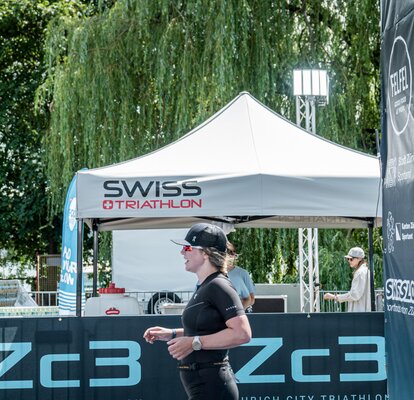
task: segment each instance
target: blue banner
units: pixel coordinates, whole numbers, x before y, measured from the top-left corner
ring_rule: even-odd
[[[68,190],[64,208],[62,239],[61,272],[59,286],[59,315],[76,315],[77,257],[77,239],[78,223],[76,217],[76,174],[70,185]],[[84,305],[83,279],[82,281],[82,309]]]
[[[382,3],[382,38],[381,61],[382,93],[382,141],[381,156],[383,164],[383,220],[385,311],[385,328],[389,399],[413,399],[414,381],[412,377],[414,346],[414,204],[414,91],[413,83],[414,61],[414,0],[395,1],[385,0]]]
[[[181,400],[187,398],[180,381],[177,363],[170,355],[165,341],[149,345],[143,338],[143,334],[149,326],[180,327],[181,315],[145,315],[131,317],[6,318],[0,318],[0,331],[4,333],[0,338],[0,400],[92,400]],[[252,342],[230,350],[230,361],[238,382],[240,400],[388,400],[386,385],[385,349],[383,313],[316,313],[309,315],[305,313],[248,314],[253,333]],[[413,396],[407,397],[400,396],[397,400],[411,400]]]

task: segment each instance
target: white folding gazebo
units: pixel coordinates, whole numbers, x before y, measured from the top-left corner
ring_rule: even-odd
[[[77,217],[79,221],[89,223],[96,235],[99,231],[129,229],[187,227],[199,221],[212,221],[238,227],[295,227],[370,227],[380,224],[381,209],[380,192],[380,167],[378,158],[339,145],[306,131],[277,114],[247,93],[243,92],[209,119],[175,142],[149,154],[129,161],[100,168],[78,171],[77,176]],[[83,260],[78,258],[79,267]]]

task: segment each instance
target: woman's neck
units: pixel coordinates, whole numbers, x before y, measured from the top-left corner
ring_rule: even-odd
[[[210,264],[205,264],[197,273],[198,280],[199,284],[202,284],[206,278],[214,273],[215,273],[219,272],[217,268]]]

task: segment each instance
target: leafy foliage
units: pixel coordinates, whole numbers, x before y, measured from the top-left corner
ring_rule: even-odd
[[[50,127],[44,143],[50,188],[50,207],[54,214],[60,214],[64,195],[62,188],[67,187],[75,171],[83,167],[97,167],[139,156],[173,141],[204,120],[242,91],[247,91],[289,119],[295,119],[291,85],[291,71],[296,67],[327,67],[331,80],[331,96],[329,106],[318,110],[318,134],[347,146],[375,154],[375,130],[379,125],[379,1],[361,0],[356,3],[340,0],[333,2],[322,0],[307,2],[296,0],[231,0],[225,1],[195,0],[187,2],[176,0],[121,0],[95,3],[99,13],[86,19],[62,18],[55,20],[48,31],[46,61],[48,65],[47,77],[38,92],[38,109],[50,114]],[[251,270],[255,280],[296,280],[297,231],[244,230],[233,234],[234,240],[242,252],[241,262]],[[366,247],[366,239],[357,231],[340,232],[334,241],[327,240],[332,232],[321,232],[321,265],[328,270],[321,273],[328,284],[335,274],[331,273],[349,246],[356,244]],[[334,281],[344,282],[342,271]]]
[[[69,2],[21,0],[3,0],[0,5],[0,98],[2,106],[0,110],[0,194],[0,248],[8,249],[3,262],[15,261],[22,263],[28,260],[33,264],[35,259],[35,251],[44,252],[55,252],[58,238],[60,233],[59,218],[49,218],[47,210],[47,181],[44,173],[43,162],[46,156],[41,146],[42,137],[47,125],[47,120],[34,114],[34,100],[35,92],[42,79],[43,38],[48,21],[56,15],[63,14],[72,15],[78,8],[73,0]]]

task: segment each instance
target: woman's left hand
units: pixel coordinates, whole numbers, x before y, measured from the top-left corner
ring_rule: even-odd
[[[168,350],[170,354],[174,359],[181,360],[190,354],[193,350],[192,345],[193,337],[184,336],[182,337],[178,337],[167,342],[168,348]]]

